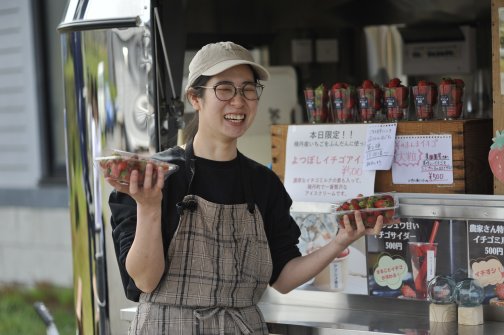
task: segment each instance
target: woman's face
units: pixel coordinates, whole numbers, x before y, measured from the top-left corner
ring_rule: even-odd
[[[208,139],[215,139],[227,141],[236,141],[238,137],[242,136],[252,123],[257,112],[258,100],[247,100],[241,95],[239,89],[235,96],[230,100],[224,101],[217,99],[213,88],[204,88],[203,98],[192,97],[190,101],[199,114],[198,135],[201,135]],[[254,76],[251,68],[247,65],[238,65],[218,74],[213,77],[206,83],[206,87],[213,87],[218,84],[223,82],[232,84],[238,88],[242,87],[245,83],[254,83]]]

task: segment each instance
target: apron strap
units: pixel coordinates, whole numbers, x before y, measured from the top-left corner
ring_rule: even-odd
[[[239,152],[238,153],[240,164],[240,169],[241,175],[243,182],[243,186],[245,195],[245,199],[247,203],[247,207],[249,212],[253,214],[255,210],[255,204],[252,189],[250,173],[245,161],[245,157]]]
[[[225,315],[228,314],[231,318],[235,324],[240,330],[242,334],[251,334],[253,331],[236,308],[216,307],[212,308],[194,309],[193,314],[198,321],[203,321],[211,318],[217,315],[218,316],[219,334],[224,335],[225,333]],[[197,332],[199,335],[199,327]]]
[[[186,176],[188,184],[187,194],[192,194],[192,186],[194,178],[195,172],[195,159],[193,149],[193,145],[192,138],[187,144],[185,150],[185,154]]]
[[[176,206],[177,213],[182,217],[184,210],[189,209],[192,213],[197,207],[197,202],[194,198],[194,196],[187,196],[193,194],[192,189],[193,182],[195,173],[195,160],[193,152],[193,148],[192,139],[187,142],[185,150],[185,160],[187,187],[186,195],[182,201],[177,203]]]

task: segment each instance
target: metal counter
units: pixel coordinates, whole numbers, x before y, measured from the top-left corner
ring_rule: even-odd
[[[307,291],[302,289],[295,290],[283,296],[272,289],[268,289],[259,305],[262,312],[272,334],[307,335],[311,334],[358,335],[370,334],[435,335],[452,335],[456,334],[467,335],[491,335],[504,334],[504,322],[486,321],[483,325],[473,326],[460,325],[455,322],[447,323],[441,323],[429,322],[428,311],[428,303],[408,301],[399,301],[388,299],[373,298],[374,302],[370,303],[369,297],[345,295],[340,293]],[[121,320],[130,321],[134,318],[137,307],[132,307],[121,310]]]
[[[394,334],[421,335],[425,334],[446,335],[460,334],[465,335],[488,335],[504,334],[504,307],[484,305],[484,324],[475,326],[460,325],[456,322],[429,322],[429,303],[425,301],[401,299],[318,290],[309,284],[284,295],[268,287],[259,305],[272,334],[385,334]],[[452,221],[455,226],[467,221],[504,221],[504,197],[488,195],[422,194],[408,194],[400,193],[399,197],[400,201],[399,213],[402,218],[441,219]],[[130,321],[134,317],[135,307],[121,310],[121,319]],[[315,206],[317,211],[324,212],[325,208]]]

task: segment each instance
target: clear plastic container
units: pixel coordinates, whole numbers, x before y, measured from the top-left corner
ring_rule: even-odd
[[[400,222],[397,212],[399,205],[397,197],[394,193],[379,193],[368,196],[364,196],[352,198],[337,204],[334,207],[334,211],[337,216],[337,221],[340,227],[344,228],[344,214],[348,215],[351,225],[356,229],[355,213],[356,209],[360,212],[363,222],[366,228],[373,228],[379,215],[383,215],[383,220],[384,224],[392,224]]]
[[[124,151],[115,150],[113,154],[109,156],[97,157],[94,159],[95,163],[99,166],[105,178],[110,178],[128,186],[130,180],[131,172],[136,169],[139,173],[138,178],[139,176],[138,182],[142,186],[145,178],[145,170],[148,163],[153,164],[153,180],[157,179],[157,171],[160,166],[164,171],[165,177],[173,173],[178,169],[177,165],[166,162],[160,160],[147,157],[143,157],[136,154]]]

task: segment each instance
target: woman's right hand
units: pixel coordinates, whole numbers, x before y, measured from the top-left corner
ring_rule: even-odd
[[[130,177],[129,184],[123,184],[111,178],[106,178],[106,181],[119,192],[125,193],[129,195],[140,205],[145,205],[154,204],[159,205],[162,198],[162,189],[164,185],[164,170],[159,166],[156,174],[153,173],[154,165],[148,162],[145,169],[145,177],[142,185],[139,185],[139,170],[133,170]],[[152,179],[154,174],[157,179]]]

